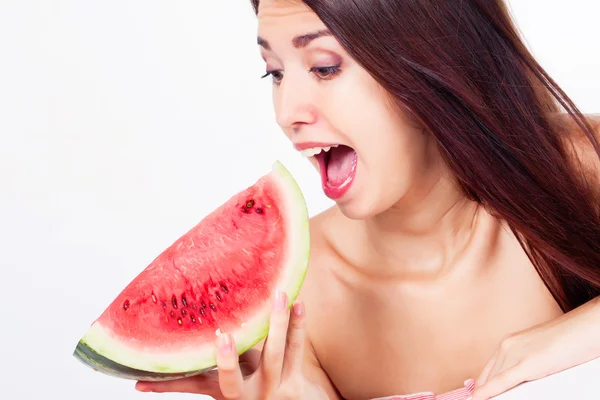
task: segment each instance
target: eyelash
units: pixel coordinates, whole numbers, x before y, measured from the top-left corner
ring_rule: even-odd
[[[340,63],[339,65],[320,67],[313,67],[307,71],[312,74],[318,81],[325,81],[330,80],[341,72]],[[274,70],[272,71],[268,71],[260,78],[264,78],[271,75],[273,83],[277,85],[281,83],[283,76],[277,80],[273,74],[278,73],[282,71]],[[322,77],[318,75],[319,70],[321,72],[325,71],[327,77]]]

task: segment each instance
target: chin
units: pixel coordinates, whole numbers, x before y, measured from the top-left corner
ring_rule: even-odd
[[[345,196],[339,199],[335,200],[337,207],[344,216],[353,220],[365,220],[383,215],[388,211],[399,204],[405,198],[407,193],[402,184],[400,183],[392,189],[385,183],[378,187],[376,186],[360,185],[365,182],[359,179]]]
[[[353,220],[365,220],[376,216],[384,212],[393,206],[394,201],[388,202],[384,201],[384,198],[389,197],[390,193],[385,193],[386,189],[373,187],[366,183],[370,180],[359,170],[351,181],[349,187],[342,189],[328,187],[326,180],[322,178],[322,188],[323,192],[329,199],[334,201],[340,212],[346,217]]]
[[[378,202],[377,198],[372,196],[373,190],[359,190],[358,187],[354,187],[355,190],[349,191],[348,195],[343,198],[336,201],[336,206],[345,217],[354,220],[365,220],[373,217],[383,212],[389,208]]]
[[[374,214],[367,212],[369,211],[351,204],[337,204],[337,207],[344,216],[349,219],[354,220],[366,220]]]

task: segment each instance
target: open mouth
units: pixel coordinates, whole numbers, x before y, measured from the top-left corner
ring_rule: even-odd
[[[323,188],[326,195],[333,199],[343,196],[349,188],[355,177],[357,165],[357,154],[355,150],[348,146],[339,144],[319,149],[311,149],[312,151],[317,152],[314,156],[319,164]]]

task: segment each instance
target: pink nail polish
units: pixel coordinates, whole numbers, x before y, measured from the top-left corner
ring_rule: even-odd
[[[150,387],[148,385],[144,384],[142,384],[138,383],[135,388],[137,391],[144,392],[150,392],[152,391]]]
[[[302,316],[302,315],[304,311],[304,305],[301,303],[295,303],[293,307],[294,314],[297,316]]]
[[[221,354],[226,355],[230,354],[232,350],[232,341],[230,335],[226,333],[222,333],[219,337],[219,347]]]
[[[277,290],[275,294],[274,309],[278,311],[284,310],[286,308],[287,302],[287,297],[283,291]]]

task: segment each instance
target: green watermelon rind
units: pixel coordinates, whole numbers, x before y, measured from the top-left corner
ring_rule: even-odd
[[[97,320],[81,339],[75,349],[74,356],[89,367],[109,375],[127,379],[154,381],[174,379],[199,374],[215,368],[216,358],[214,342],[200,342],[195,346],[174,353],[158,355],[150,351],[146,353],[130,349],[126,344],[112,338],[108,331]],[[288,295],[290,307],[299,294],[307,272],[310,255],[310,240],[308,212],[303,194],[295,179],[280,161],[276,161],[273,165],[271,173],[277,184],[282,201],[289,222],[287,226],[288,264],[281,269],[286,274],[278,280],[277,287]],[[271,303],[267,302],[244,327],[234,332],[228,332],[233,335],[238,354],[244,353],[266,337],[269,327],[269,319],[272,308]]]

